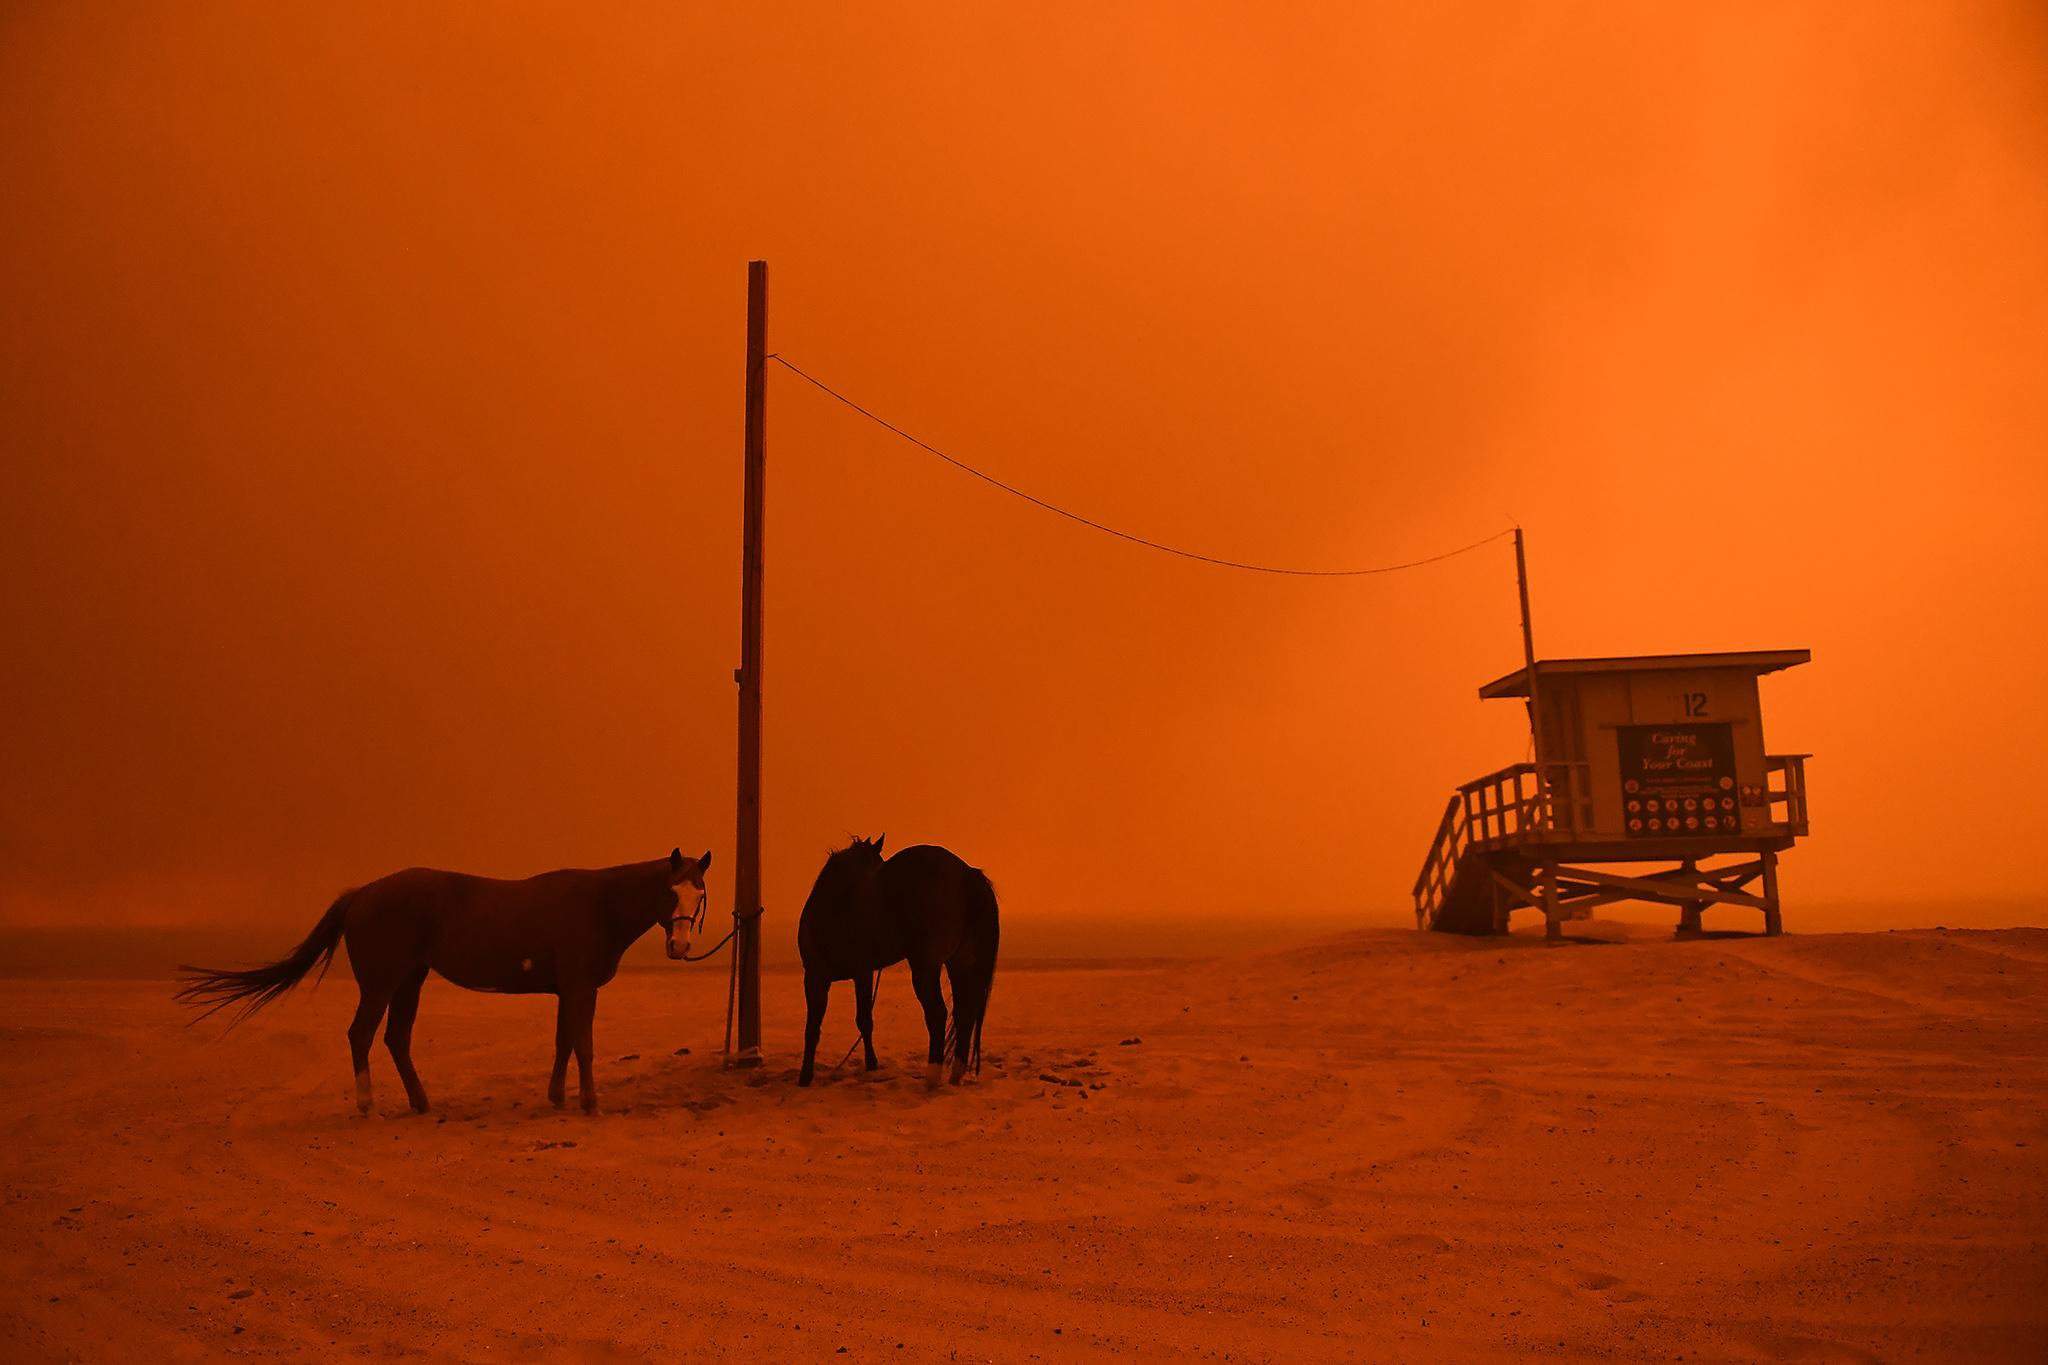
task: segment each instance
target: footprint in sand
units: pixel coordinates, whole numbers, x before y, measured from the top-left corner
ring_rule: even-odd
[[[1581,1277],[1580,1285],[1587,1290],[1605,1294],[1608,1303],[1612,1305],[1630,1304],[1644,1301],[1648,1296],[1642,1292],[1619,1287],[1623,1284],[1619,1277],[1602,1272],[1593,1272]]]

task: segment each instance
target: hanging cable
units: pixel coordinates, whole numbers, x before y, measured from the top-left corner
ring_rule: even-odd
[[[1082,525],[1142,547],[1223,568],[1267,574],[1304,577],[1356,577],[1385,574],[1423,567],[1468,553],[1514,534],[1509,527],[1461,547],[1414,560],[1365,568],[1321,569],[1277,566],[1230,560],[1170,545],[1112,527],[1022,490],[961,460],[892,423],[818,379],[778,353],[766,357],[865,418],[950,465],[1013,496]]]

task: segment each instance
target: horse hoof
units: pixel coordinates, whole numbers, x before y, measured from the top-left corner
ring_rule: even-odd
[[[929,1063],[927,1070],[927,1089],[934,1091],[940,1088],[942,1077],[942,1067],[940,1063]]]
[[[951,1069],[949,1076],[949,1083],[956,1086],[962,1083],[967,1069],[964,1063],[956,1062]]]
[[[355,1079],[356,1095],[356,1103],[359,1114],[366,1116],[371,1112],[372,1101],[369,1077],[367,1073],[358,1073]]]
[[[809,1074],[802,1074],[798,1079],[797,1083],[799,1087],[806,1088],[810,1087],[813,1083],[813,1077]]]

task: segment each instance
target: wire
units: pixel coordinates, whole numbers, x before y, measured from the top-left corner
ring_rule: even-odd
[[[810,374],[778,353],[765,356],[853,411],[948,464],[1011,495],[1087,527],[1143,547],[1223,568],[1276,575],[1307,577],[1356,577],[1385,574],[1422,567],[1460,556],[1512,535],[1512,526],[1461,547],[1410,561],[1366,568],[1320,569],[1277,566],[1230,560],[1166,544],[1104,524],[1011,485],[959,459],[890,422]]]

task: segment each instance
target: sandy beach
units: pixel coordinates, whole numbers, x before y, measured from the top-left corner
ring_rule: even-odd
[[[2048,1361],[2048,4],[277,4],[16,0],[0,10],[0,1361]],[[837,986],[806,1089],[803,954],[822,975],[917,960],[961,982],[982,1065],[958,1087],[926,1085],[927,1026],[903,964],[879,983],[878,1068],[856,1056],[855,987]],[[565,1056],[595,1061],[594,1112],[548,1101],[561,998]],[[235,1028],[189,1001],[295,991]]]
[[[0,1329],[17,1359],[197,1358],[231,1354],[929,1359],[1202,1358],[2042,1359],[2048,1331],[2048,930],[1669,940],[1596,922],[1565,947],[1375,931],[1200,961],[1009,966],[998,979],[980,1080],[933,1095],[923,1089],[916,1009],[899,968],[884,979],[877,1020],[883,1070],[832,1072],[808,1093],[793,1085],[801,985],[787,969],[767,975],[769,1065],[752,1073],[721,1072],[722,970],[629,970],[603,994],[597,1026],[602,1115],[555,1114],[543,1100],[551,1002],[428,988],[414,1048],[436,1112],[411,1118],[380,1048],[376,1116],[353,1116],[342,1030],[354,996],[344,971],[230,1034],[185,1026],[162,981],[16,978],[0,982],[0,1019],[8,1044]],[[839,989],[822,1053],[834,1061],[853,1038],[850,991]]]

